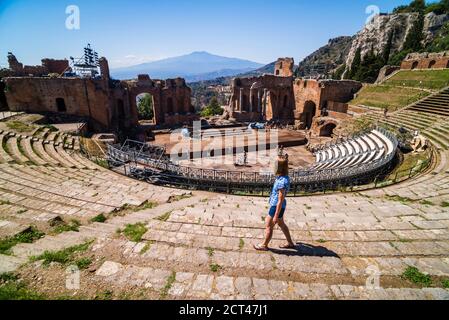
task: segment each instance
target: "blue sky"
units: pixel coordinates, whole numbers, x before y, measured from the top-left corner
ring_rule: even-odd
[[[131,65],[189,53],[195,51],[206,51],[223,56],[243,58],[262,63],[269,63],[282,56],[292,56],[298,61],[326,43],[331,38],[342,35],[351,35],[361,29],[369,15],[366,11],[367,6],[376,5],[383,12],[389,12],[398,5],[409,3],[409,0],[207,0],[69,0],[0,0],[0,65],[5,66],[7,52],[12,51],[24,64],[39,64],[42,57],[63,58],[82,56],[82,47],[89,41],[100,55],[107,57],[112,67]],[[65,27],[67,15],[66,7],[70,5],[77,5],[80,10],[80,30],[69,30]]]

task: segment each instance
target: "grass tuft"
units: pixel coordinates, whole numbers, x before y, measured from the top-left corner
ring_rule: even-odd
[[[144,223],[137,223],[132,225],[128,224],[122,232],[128,240],[135,242],[139,242],[141,241],[143,236],[148,230]]]
[[[216,264],[211,264],[210,266],[210,270],[215,273],[220,272],[218,271],[222,270],[222,267],[220,265]]]
[[[105,215],[104,214],[100,214],[94,217],[90,220],[92,222],[103,223],[107,221],[107,219]]]
[[[166,284],[162,290],[160,295],[161,299],[165,299],[168,295],[168,293],[172,287],[174,283],[176,280],[176,272],[173,271],[169,277],[168,278]]]
[[[12,281],[7,283],[0,285],[0,300],[43,300],[46,298],[42,295],[28,289],[24,283],[20,283],[15,281]]]
[[[412,282],[412,283],[426,287],[430,287],[432,284],[432,280],[430,276],[422,273],[423,272],[420,272],[418,268],[414,267],[408,267],[405,271],[402,276],[403,278]]]
[[[239,244],[239,249],[242,250],[244,248],[245,244],[244,240],[241,238],[240,237]]]
[[[167,222],[169,219],[172,213],[172,211],[168,211],[170,212],[167,212],[160,216],[155,218],[155,219],[163,222]]]
[[[58,251],[45,251],[42,255],[30,257],[31,262],[43,260],[43,265],[46,266],[53,262],[63,264],[61,265],[66,265],[71,263],[75,263],[79,267],[83,267],[90,264],[92,262],[88,263],[87,259],[83,259],[75,260],[75,254],[77,253],[84,252],[88,250],[93,241],[90,241],[83,244],[71,247]]]
[[[212,247],[208,247],[206,248],[208,251],[208,256],[211,257],[214,255],[215,249],[212,248]]]
[[[13,237],[9,237],[5,239],[0,240],[0,254],[8,255],[12,252],[9,250],[17,244],[22,243],[32,243],[37,240],[41,238],[46,234],[42,232],[41,232],[37,229],[35,227],[31,227],[31,228]]]
[[[77,220],[73,219],[75,220],[71,220],[70,223],[63,223],[57,226],[53,229],[53,233],[58,234],[71,231],[75,232],[79,232],[79,228],[81,225],[81,223]]]

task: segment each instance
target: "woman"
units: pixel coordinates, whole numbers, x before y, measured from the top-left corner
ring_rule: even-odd
[[[280,247],[283,249],[294,249],[295,245],[292,240],[289,229],[284,221],[284,215],[287,203],[286,198],[290,185],[290,179],[288,175],[288,155],[278,157],[275,163],[275,170],[276,178],[269,201],[270,207],[268,215],[265,221],[266,224],[265,239],[264,243],[259,245],[255,245],[254,248],[259,251],[268,251],[270,247],[268,247],[273,235],[273,231],[276,224],[280,227],[286,238],[288,243]]]

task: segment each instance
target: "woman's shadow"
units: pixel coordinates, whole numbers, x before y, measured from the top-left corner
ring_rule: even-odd
[[[338,254],[322,246],[314,246],[309,244],[297,242],[295,248],[289,249],[274,249],[270,248],[269,252],[270,251],[276,254],[290,256],[300,256],[321,257],[330,257],[341,258]]]

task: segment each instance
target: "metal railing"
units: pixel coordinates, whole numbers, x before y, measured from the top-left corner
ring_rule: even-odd
[[[144,180],[158,181],[164,184],[177,184],[187,186],[201,186],[207,189],[215,189],[237,190],[242,186],[245,190],[249,186],[256,190],[269,188],[275,179],[275,175],[256,172],[248,172],[198,168],[178,165],[160,156],[162,148],[157,146],[146,146],[133,142],[134,146],[128,144],[120,145],[108,145],[108,160],[112,166],[125,166],[125,174]],[[393,151],[377,160],[367,163],[345,168],[321,169],[303,169],[293,171],[290,175],[295,194],[299,189],[306,190],[319,190],[334,189],[338,187],[349,186],[353,187],[358,184],[374,181],[391,163],[396,155],[398,147],[398,140],[394,135],[382,128],[376,128],[393,144]],[[354,139],[364,134],[358,134],[346,139]],[[336,146],[327,144],[326,148]]]

